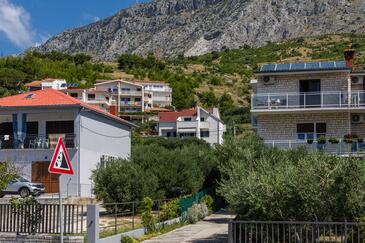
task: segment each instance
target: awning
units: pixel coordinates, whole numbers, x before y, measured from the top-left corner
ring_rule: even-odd
[[[194,133],[198,130],[195,128],[179,128],[178,131],[178,133],[190,133],[190,132]]]

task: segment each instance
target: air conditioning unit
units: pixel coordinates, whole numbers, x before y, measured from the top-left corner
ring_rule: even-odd
[[[362,79],[360,77],[354,76],[352,77],[351,78],[351,82],[353,85],[358,84],[362,84]]]
[[[364,123],[364,115],[360,114],[352,114],[351,119],[351,120],[353,124],[357,124]]]
[[[264,76],[263,81],[265,85],[270,85],[275,83],[276,79],[276,77],[274,76]]]

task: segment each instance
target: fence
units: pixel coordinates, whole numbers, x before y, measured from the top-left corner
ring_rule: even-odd
[[[365,242],[365,223],[339,222],[298,222],[254,221],[233,221],[229,223],[229,243],[267,243],[271,242],[294,243],[324,242],[331,243],[356,243]]]
[[[194,194],[190,196],[181,198],[179,201],[180,209],[181,213],[187,212],[188,208],[189,208],[194,205],[192,204],[198,203],[200,202],[202,198],[206,195],[211,195],[214,199],[215,195],[215,192],[213,188],[209,188],[204,190],[203,190]]]
[[[0,232],[23,233],[45,233],[56,234],[60,232],[59,221],[59,205],[53,204],[43,204],[20,206],[16,207],[9,204],[0,204]],[[64,234],[81,234],[86,231],[86,207],[82,205],[63,205],[63,214]]]
[[[101,236],[120,233],[133,230],[142,227],[142,222],[141,215],[144,204],[142,201],[134,201],[136,202],[116,203],[105,203],[100,205],[99,221]],[[157,223],[176,217],[173,212],[169,212],[169,208],[165,205],[174,199],[165,199],[163,200],[157,200],[153,201],[153,214],[157,220],[156,224]],[[179,211],[178,207],[176,211]]]

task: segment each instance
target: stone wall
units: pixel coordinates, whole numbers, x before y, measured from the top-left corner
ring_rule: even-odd
[[[295,113],[287,114],[273,114],[257,115],[257,129],[259,136],[266,140],[293,140],[297,139],[297,123],[327,123],[327,137],[332,137],[343,138],[344,135],[350,133],[351,123],[349,113],[345,112],[333,112],[307,113],[303,112],[299,113]],[[365,128],[364,124],[361,125]]]
[[[0,243],[26,243],[30,242],[35,243],[58,243],[61,241],[60,240],[59,236],[43,235],[18,235],[10,233],[0,233]],[[84,241],[84,237],[82,236],[64,236],[64,243],[83,243]]]
[[[347,91],[348,73],[346,72],[334,72],[332,73],[326,73],[308,74],[302,75],[304,74],[277,75],[275,83],[271,85],[265,85],[263,81],[263,77],[258,77],[257,90],[257,94],[276,93],[297,93],[300,91],[299,86],[299,80],[320,79],[321,81],[321,92],[332,91]]]

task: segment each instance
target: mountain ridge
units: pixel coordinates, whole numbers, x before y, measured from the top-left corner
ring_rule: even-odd
[[[365,27],[365,2],[360,0],[294,0],[177,0],[156,0],[151,2],[134,6],[120,11],[112,16],[89,25],[65,31],[51,38],[42,45],[31,49],[42,53],[52,51],[60,51],[68,53],[77,53],[82,52],[92,55],[95,59],[108,61],[123,53],[131,53],[141,55],[152,53],[159,57],[173,57],[178,55],[191,56],[196,56],[228,48],[233,49],[246,45],[254,47],[259,47],[269,42],[276,42],[297,37],[339,33],[365,33]]]

